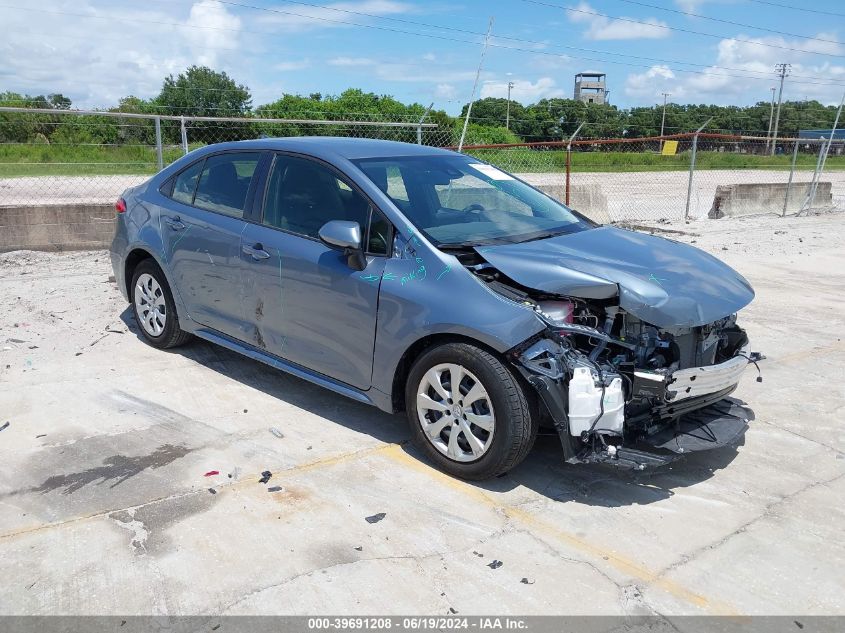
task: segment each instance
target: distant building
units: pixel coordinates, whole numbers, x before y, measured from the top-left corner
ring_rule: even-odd
[[[821,139],[819,138],[829,139],[831,134],[832,129],[811,129],[809,130],[799,130],[799,138],[804,139]],[[845,128],[837,128],[833,137],[834,140],[845,140]]]
[[[586,103],[605,104],[607,100],[606,74],[602,73],[580,73],[575,76],[574,99]]]

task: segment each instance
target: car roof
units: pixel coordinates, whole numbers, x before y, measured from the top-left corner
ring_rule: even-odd
[[[450,155],[455,153],[440,148],[388,140],[322,136],[270,138],[222,143],[208,146],[202,149],[214,151],[238,149],[274,150],[299,152],[326,158],[343,158],[349,160],[372,158],[385,158],[405,156],[438,155]]]

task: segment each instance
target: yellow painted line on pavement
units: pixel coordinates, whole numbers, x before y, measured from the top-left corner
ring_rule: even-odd
[[[452,477],[416,459],[403,450],[400,445],[389,445],[382,453],[392,460],[430,477],[447,487],[484,504],[492,509],[501,511],[506,517],[525,526],[533,532],[561,542],[597,561],[593,564],[600,565],[606,563],[623,573],[658,588],[675,597],[711,613],[721,615],[739,615],[738,611],[730,605],[711,600],[689,589],[678,583],[661,576],[659,572],[654,571],[611,550],[591,543],[519,507],[499,503],[484,492],[481,488]]]

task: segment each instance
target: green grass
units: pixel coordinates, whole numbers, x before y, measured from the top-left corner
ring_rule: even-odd
[[[153,174],[157,171],[157,156],[154,148],[140,145],[106,146],[90,145],[50,145],[46,144],[26,145],[0,144],[0,178],[28,176],[142,175]],[[164,164],[169,164],[184,154],[180,148],[166,148],[163,153]]]
[[[572,151],[572,172],[633,172],[656,171],[685,171],[689,170],[690,152],[673,156],[664,156],[654,153],[591,151]],[[514,173],[565,172],[566,152],[562,150],[538,151],[525,148],[494,150],[470,150],[472,155]],[[792,155],[767,156],[708,151],[698,151],[696,157],[696,169],[765,169],[788,171],[791,165]],[[796,169],[815,169],[817,156],[798,154]],[[829,156],[825,168],[834,169],[845,169],[845,156]]]
[[[154,147],[138,145],[107,146],[87,145],[28,145],[0,144],[0,178],[34,176],[146,175],[156,173],[156,155]],[[572,172],[617,172],[684,171],[689,169],[690,152],[674,156],[664,156],[654,153],[599,151],[574,151],[572,155]],[[471,150],[472,155],[515,173],[565,172],[565,150],[542,151],[525,148],[494,150]],[[784,171],[790,168],[791,155],[767,156],[708,151],[698,151],[697,158],[697,169],[767,169]],[[818,156],[799,153],[797,165],[800,170],[813,170]],[[830,156],[827,161],[827,169],[836,170],[845,169],[845,156]],[[169,164],[183,155],[181,149],[171,147],[164,150],[164,163]]]

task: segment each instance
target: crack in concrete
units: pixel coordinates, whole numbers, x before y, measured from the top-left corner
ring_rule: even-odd
[[[702,554],[722,547],[736,536],[745,532],[752,526],[762,520],[776,515],[773,511],[777,506],[787,503],[796,497],[816,487],[829,485],[845,477],[845,472],[826,480],[813,482],[795,491],[765,505],[761,513],[744,523],[727,535],[712,543],[698,548],[689,554],[684,555],[681,559],[659,571],[655,577],[656,581],[662,579],[670,573],[692,562]]]
[[[411,560],[418,564],[422,561],[431,558],[442,557],[465,551],[465,547],[422,555],[397,555],[362,558],[351,561],[344,561],[298,573],[279,581],[251,591],[243,595],[236,600],[223,606],[219,611],[219,615],[226,615],[227,611],[254,596],[270,590],[284,586],[301,578],[311,576],[317,573],[364,562],[406,560]]]
[[[823,447],[838,454],[842,454],[842,451],[820,441],[803,435],[795,431],[786,428],[765,420],[757,420],[754,422],[760,422],[767,425],[789,434],[800,438]]]

